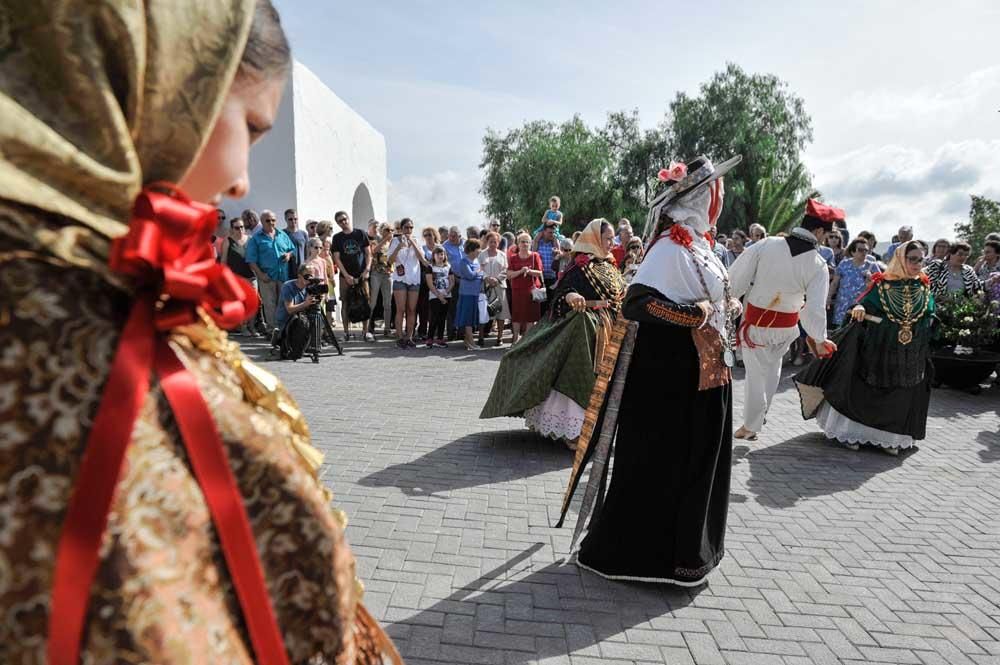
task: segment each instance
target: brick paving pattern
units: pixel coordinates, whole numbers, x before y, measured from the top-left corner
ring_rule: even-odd
[[[873,449],[851,452],[826,442],[813,422],[803,422],[787,371],[760,442],[735,446],[726,556],[705,587],[693,590],[610,582],[565,563],[573,521],[562,529],[553,529],[572,459],[565,447],[526,432],[519,420],[477,420],[499,361],[500,351],[399,350],[390,342],[346,344],[346,356],[264,364],[286,382],[308,416],[314,442],[327,456],[321,475],[351,520],[348,530],[371,611],[387,626],[409,665],[653,663],[719,665],[822,665],[835,663],[1000,664],[1000,388],[974,395],[948,390],[934,391],[927,439],[914,452],[894,458]],[[658,506],[648,506],[649,528],[656,529]],[[742,381],[736,382],[736,416],[741,413]],[[251,342],[247,352],[261,359],[265,349]]]

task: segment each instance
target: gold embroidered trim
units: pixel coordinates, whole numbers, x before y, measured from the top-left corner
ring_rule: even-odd
[[[655,300],[647,301],[646,310],[652,316],[676,325],[691,327],[697,327],[702,325],[706,319],[705,315],[697,316],[679,312],[660,302]]]

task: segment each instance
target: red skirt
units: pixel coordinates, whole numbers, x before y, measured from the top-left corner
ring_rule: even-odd
[[[531,289],[512,289],[511,294],[511,322],[520,324],[527,323],[534,323],[539,321],[541,317],[541,304],[532,300],[531,293]]]

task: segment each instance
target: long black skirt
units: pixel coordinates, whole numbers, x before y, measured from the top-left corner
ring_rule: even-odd
[[[909,386],[873,386],[864,380],[862,343],[868,324],[852,323],[836,331],[832,337],[839,349],[829,358],[815,359],[793,378],[799,393],[803,417],[808,420],[814,417],[824,401],[828,402],[837,412],[855,422],[870,428],[900,435],[907,435],[918,441],[925,438],[933,372],[933,367],[927,359],[923,380]],[[893,349],[886,349],[884,353],[891,353]]]
[[[642,323],[639,329],[620,407],[611,481],[606,500],[592,519],[578,556],[579,565],[611,579],[696,585],[723,557],[731,471],[732,435],[731,385],[698,392],[698,358],[689,328]]]

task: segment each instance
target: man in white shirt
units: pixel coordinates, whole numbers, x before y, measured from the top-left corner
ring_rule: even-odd
[[[826,304],[829,281],[827,264],[817,251],[817,246],[832,228],[834,221],[844,217],[843,211],[810,199],[801,226],[793,229],[789,236],[765,238],[746,248],[730,267],[732,295],[737,298],[745,296],[745,309],[739,335],[746,371],[743,425],[734,434],[734,438],[756,440],[780,379],[783,355],[798,337],[800,323],[808,336],[810,345],[822,357],[836,350],[836,345],[826,337]]]

